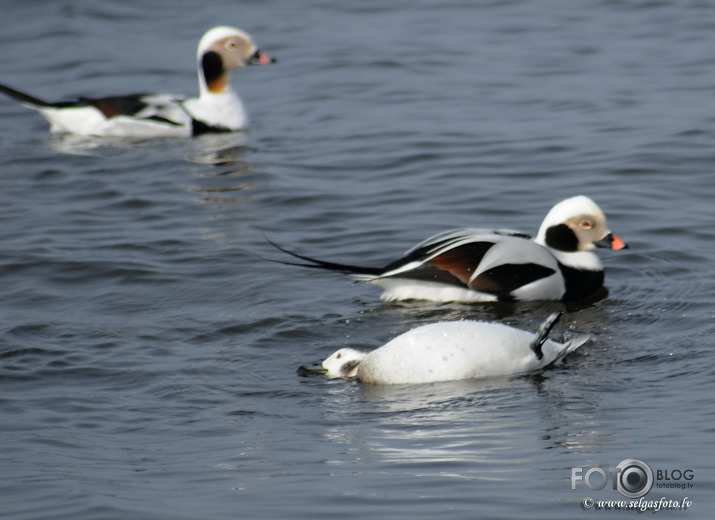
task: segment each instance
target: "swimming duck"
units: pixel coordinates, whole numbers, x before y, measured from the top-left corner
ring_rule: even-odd
[[[580,347],[589,339],[589,335],[579,335],[562,344],[548,339],[548,335],[561,316],[561,311],[548,316],[535,334],[501,324],[476,321],[450,321],[433,323],[412,329],[393,339],[383,346],[369,353],[350,348],[339,349],[317,366],[303,366],[298,370],[302,373],[320,373],[332,378],[358,378],[362,383],[383,385],[396,384],[412,384],[509,376],[537,371],[558,363],[568,354]]]
[[[410,249],[400,258],[383,267],[365,267],[329,262],[298,254],[272,243],[277,249],[309,263],[280,262],[294,265],[338,271],[350,274],[356,280],[370,282],[382,288],[381,301],[416,299],[467,302],[550,300],[574,300],[587,297],[602,287],[604,280],[603,266],[593,250],[597,247],[617,250],[627,248],[627,244],[609,231],[604,214],[595,202],[582,194],[559,202],[548,212],[535,238],[520,232],[510,230],[460,229],[434,236]]]
[[[230,132],[244,129],[247,125],[247,116],[241,99],[229,86],[229,74],[233,69],[247,65],[266,65],[276,60],[258,49],[249,34],[233,27],[219,26],[208,30],[200,40],[197,51],[199,84],[200,88],[199,97],[190,99],[170,94],[135,94],[96,98],[83,97],[78,99],[56,102],[48,102],[1,84],[0,91],[26,106],[36,110],[48,120],[52,133],[69,133],[88,136],[142,137],[189,136],[212,132]]]

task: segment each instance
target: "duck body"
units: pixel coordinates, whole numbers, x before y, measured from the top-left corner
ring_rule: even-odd
[[[132,94],[102,98],[82,98],[54,103],[47,102],[34,98],[32,104],[26,102],[22,103],[33,108],[46,118],[50,123],[50,133],[65,133],[86,136],[123,137],[186,137],[194,135],[193,120],[182,104],[185,100],[179,96],[153,94]],[[10,88],[0,85],[0,91],[19,99],[18,92],[10,93]],[[30,98],[26,94],[24,99]]]
[[[628,247],[607,229],[605,216],[592,200],[584,196],[575,196],[558,204],[548,213],[535,239],[519,231],[466,228],[450,231],[430,238],[410,249],[401,257],[382,268],[357,266],[327,262],[280,249],[310,263],[297,265],[345,272],[357,280],[371,283],[383,289],[381,301],[416,299],[468,302],[555,300],[575,300],[587,297],[603,286],[605,276],[601,261],[593,251],[597,247],[620,249]]]
[[[500,324],[477,321],[453,321],[433,323],[412,329],[395,338],[376,350],[368,353],[348,348],[339,350],[326,359],[320,366],[328,377],[357,377],[361,382],[369,384],[414,384],[469,379],[479,379],[509,376],[537,371],[560,362],[564,356],[575,350],[587,341],[588,335],[577,336],[563,344],[546,338],[559,317],[559,312],[546,319],[536,334]]]
[[[248,34],[234,27],[220,26],[207,31],[199,42],[197,54],[200,92],[197,98],[168,94],[130,94],[96,98],[86,97],[56,102],[48,102],[5,85],[0,85],[0,91],[24,105],[36,110],[49,121],[51,133],[68,133],[85,136],[132,137],[146,138],[157,137],[187,137],[212,132],[233,132],[245,129],[248,124],[248,118],[242,100],[229,86],[229,74],[233,69],[248,65],[263,65],[276,61],[257,48]]]
[[[453,321],[430,324],[415,328],[395,338],[380,348],[368,354],[358,367],[357,376],[360,381],[372,384],[428,383],[442,381],[499,377],[535,371],[548,364],[543,360],[539,361],[529,347],[533,334],[499,324],[474,321]],[[559,345],[549,340],[544,346],[551,357],[544,356],[548,360],[559,351]]]
[[[416,299],[468,302],[551,300],[573,299],[593,292],[602,285],[604,278],[603,269],[598,257],[589,252],[585,267],[573,272],[565,266],[546,248],[536,243],[525,235],[509,232],[472,229],[462,229],[434,237],[409,251],[379,275],[354,273],[355,279],[372,283],[383,289],[382,301]]]

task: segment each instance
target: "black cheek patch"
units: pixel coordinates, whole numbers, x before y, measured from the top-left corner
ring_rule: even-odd
[[[219,54],[213,51],[208,51],[203,56],[201,65],[206,83],[210,85],[225,73],[222,60]]]
[[[565,224],[560,224],[558,225],[549,227],[546,232],[545,242],[550,247],[562,251],[573,252],[578,250],[578,239],[574,232]]]

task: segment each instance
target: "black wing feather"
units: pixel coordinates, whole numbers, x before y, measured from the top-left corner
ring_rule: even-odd
[[[528,263],[526,264],[504,264],[487,270],[477,276],[469,285],[470,289],[492,294],[496,295],[500,300],[508,301],[512,299],[510,295],[511,292],[523,286],[546,277],[550,276],[556,272],[552,269],[538,264]]]

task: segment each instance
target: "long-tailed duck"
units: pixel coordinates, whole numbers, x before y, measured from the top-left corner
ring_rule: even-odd
[[[451,321],[428,324],[410,330],[398,336],[379,348],[368,353],[351,348],[342,348],[331,355],[318,365],[299,367],[300,374],[319,373],[331,378],[348,378],[357,377],[361,382],[369,384],[413,384],[470,379],[479,379],[508,376],[533,372],[556,364],[587,341],[589,335],[578,335],[563,344],[546,338],[562,313],[554,313],[545,320],[536,334],[500,324],[477,321]]]
[[[200,90],[199,97],[190,99],[180,96],[165,94],[140,94],[120,95],[101,98],[82,98],[57,102],[48,102],[1,84],[0,91],[26,106],[36,110],[50,122],[50,130],[55,133],[68,133],[89,136],[139,137],[190,136],[211,132],[231,132],[246,129],[248,119],[241,98],[230,87],[229,74],[233,69],[248,65],[263,65],[275,62],[274,58],[259,50],[248,33],[232,27],[219,26],[211,29],[204,34],[198,45],[198,73]]]
[[[597,247],[617,250],[627,248],[626,244],[609,230],[603,212],[590,198],[580,195],[565,200],[555,205],[546,216],[535,238],[519,232],[509,230],[459,229],[432,237],[412,248],[400,258],[383,267],[365,267],[324,261],[295,253],[273,244],[284,252],[307,262],[291,264],[349,273],[354,279],[372,283],[383,288],[382,301],[417,299],[440,301],[478,302],[495,301],[574,300],[587,297],[602,287],[604,280],[603,266],[593,250]]]

